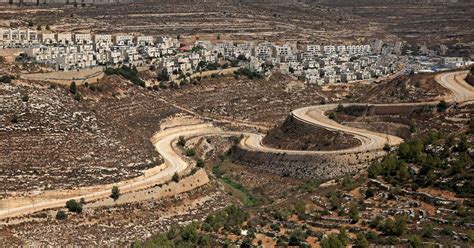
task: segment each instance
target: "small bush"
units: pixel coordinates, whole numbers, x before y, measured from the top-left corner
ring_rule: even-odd
[[[199,158],[196,160],[196,166],[202,168],[204,167],[205,163],[203,159]]]
[[[68,215],[67,217],[67,213],[61,210],[57,212],[56,215],[56,219],[59,220],[63,220],[67,219]]]
[[[24,102],[28,102],[29,101],[29,97],[28,94],[25,94],[21,96],[21,100]]]
[[[77,101],[81,101],[82,100],[82,96],[80,92],[76,92],[74,96],[74,99]]]
[[[2,76],[1,75],[0,80],[1,83],[10,84],[12,80],[10,76]]]
[[[81,213],[82,213],[82,207],[76,200],[72,199],[66,202],[66,207],[70,212]]]
[[[120,190],[117,186],[113,186],[112,188],[110,197],[115,201],[118,199],[119,199],[120,195]]]
[[[75,82],[72,82],[70,85],[69,89],[72,94],[76,94],[77,92],[77,86]]]
[[[195,150],[191,148],[189,148],[185,150],[185,154],[186,156],[191,157],[195,156]]]
[[[437,104],[437,108],[438,112],[444,112],[449,106],[446,101],[442,100]]]
[[[180,178],[180,177],[176,171],[172,177],[172,181],[177,182],[175,183],[179,182]]]
[[[179,146],[184,147],[186,145],[186,141],[184,137],[185,136],[179,136],[178,141],[178,143],[177,143]]]

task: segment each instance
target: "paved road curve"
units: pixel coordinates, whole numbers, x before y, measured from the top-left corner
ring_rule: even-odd
[[[83,198],[88,201],[109,197],[112,185],[117,185],[122,193],[131,192],[147,188],[170,180],[174,173],[183,174],[190,168],[173,146],[179,136],[192,137],[212,135],[223,135],[227,136],[241,134],[234,132],[225,132],[209,124],[201,123],[195,123],[162,130],[151,139],[156,149],[166,161],[161,165],[144,172],[144,176],[108,185],[102,185],[67,191],[48,191],[42,192],[35,196],[20,199],[12,198],[0,200],[0,219],[28,214],[45,209],[63,207],[67,200]],[[346,132],[353,135],[363,143],[359,146],[343,150],[325,151],[302,151],[282,150],[266,147],[262,144],[263,134],[245,133],[240,145],[245,149],[267,152],[294,154],[335,154],[354,153],[382,149],[385,144],[397,145],[404,141],[399,137],[346,126],[340,124],[326,117],[325,112],[336,108],[337,104],[330,104],[297,109],[292,112],[293,117],[306,123],[331,130]],[[450,72],[438,75],[436,79],[441,85],[451,90],[452,94],[444,99],[449,102],[464,103],[474,100],[474,88],[464,81],[466,71],[460,72]],[[438,102],[424,102],[422,103],[379,104],[375,106],[411,106],[433,104]],[[365,106],[368,104],[344,104],[347,105],[361,105]]]

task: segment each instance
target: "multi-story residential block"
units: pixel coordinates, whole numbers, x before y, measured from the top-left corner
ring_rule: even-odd
[[[95,50],[104,49],[108,49],[113,45],[112,36],[113,35],[105,34],[95,34],[93,38],[93,41]]]
[[[323,47],[323,52],[326,54],[331,54],[335,52],[336,52],[336,47],[332,45],[326,45],[324,46]]]
[[[40,33],[39,36],[39,40],[41,44],[46,45],[56,44],[57,43],[56,36],[54,33]]]
[[[114,38],[114,44],[120,46],[125,46],[125,45],[129,46],[134,45],[133,41],[134,37],[131,35],[116,35]]]
[[[139,46],[146,46],[150,45],[150,46],[154,45],[154,37],[152,36],[138,36],[137,35],[135,44]]]
[[[75,44],[81,45],[84,44],[92,44],[92,35],[89,33],[76,33],[72,36],[74,36],[73,40]]]
[[[67,45],[71,45],[73,44],[72,33],[57,33],[56,36],[56,40],[58,44]]]

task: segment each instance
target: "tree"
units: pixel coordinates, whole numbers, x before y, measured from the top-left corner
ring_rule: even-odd
[[[203,159],[202,158],[198,158],[196,161],[196,166],[202,168],[203,168],[205,163]]]
[[[189,157],[191,157],[195,156],[195,150],[192,148],[187,148],[189,149],[185,149],[185,155]]]
[[[344,110],[344,108],[342,104],[340,103],[339,103],[336,109],[336,112],[343,112]]]
[[[467,233],[468,239],[470,243],[470,244],[474,244],[474,230],[469,230]],[[474,68],[473,66],[472,68]]]
[[[184,136],[179,136],[178,141],[178,145],[184,147],[186,144],[186,140],[185,140]]]
[[[21,100],[24,102],[28,102],[29,98],[28,94],[25,94],[21,96]]]
[[[444,112],[449,106],[446,101],[442,100],[437,104],[437,108],[438,112]]]
[[[117,186],[113,186],[112,188],[110,197],[115,201],[120,197],[120,190]]]
[[[391,149],[390,145],[387,143],[386,142],[383,148],[384,151],[389,152]]]
[[[337,236],[339,240],[344,247],[348,245],[349,241],[349,236],[348,238],[347,232],[345,228],[341,228],[339,231],[339,232],[338,236]]]
[[[75,82],[73,81],[70,85],[69,89],[72,94],[76,94],[77,92],[77,86]]]
[[[344,248],[344,246],[338,238],[339,237],[335,234],[329,234],[329,235],[323,238],[320,245],[321,245],[321,248]]]
[[[81,213],[82,213],[82,206],[74,199],[72,199],[66,202],[66,207],[70,212]]]
[[[386,235],[393,236],[400,236],[404,234],[406,230],[406,217],[400,215],[396,215],[394,220],[390,218],[387,218],[384,223],[383,222],[380,226],[381,231]]]
[[[413,248],[418,248],[423,247],[423,243],[421,238],[417,235],[411,235],[408,240],[408,247]]]
[[[81,101],[82,100],[82,96],[80,92],[76,92],[74,96],[74,99],[77,101]]]
[[[368,248],[369,246],[369,244],[364,234],[363,233],[359,233],[358,232],[357,237],[354,243],[354,248]]]
[[[0,78],[0,82],[7,84],[10,84],[12,80],[11,77],[7,76],[1,76]]]
[[[59,220],[63,220],[67,219],[67,215],[64,211],[60,210],[56,213],[56,219]]]
[[[172,177],[172,181],[177,182],[175,183],[179,182],[180,178],[180,177],[176,171]]]
[[[356,208],[351,208],[349,214],[350,219],[351,217],[351,223],[354,224],[358,222],[359,222],[360,219],[359,212]]]

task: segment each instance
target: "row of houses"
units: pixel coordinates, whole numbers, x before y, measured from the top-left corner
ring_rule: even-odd
[[[265,42],[257,44],[250,43],[236,44],[229,42],[223,42],[213,45],[209,42],[205,41],[198,41],[193,45],[212,51],[225,59],[230,60],[237,58],[244,58],[248,60],[247,65],[249,69],[262,73],[268,68],[268,65],[272,65],[278,69],[283,73],[291,74],[310,83],[324,84],[329,83],[345,82],[375,78],[388,74],[396,70],[398,66],[396,62],[398,57],[394,54],[384,55],[376,54],[370,45],[317,45],[319,44],[308,45],[299,48],[296,44],[287,43],[280,45],[270,42]]]
[[[255,43],[237,43],[224,41],[214,44],[208,41],[198,41],[189,46],[180,43],[177,39],[166,37],[158,37],[143,35],[120,34],[62,33],[43,32],[27,29],[0,29],[0,46],[5,48],[12,47],[23,47],[27,56],[39,63],[48,65],[58,70],[69,70],[85,68],[100,65],[117,65],[121,64],[144,65],[153,65],[161,71],[166,71],[171,77],[183,74],[188,74],[199,70],[216,68],[215,64],[222,65],[231,63],[235,66],[244,66],[253,71],[264,73],[268,72],[268,68],[277,68],[280,72],[290,74],[308,82],[317,84],[344,82],[366,79],[382,76],[394,71],[396,56],[392,54],[387,61],[387,57],[375,53],[371,45],[320,45],[316,44],[300,47],[294,43],[277,44],[269,42]]]
[[[40,32],[30,29],[10,29],[12,28],[4,29],[0,28],[0,48],[18,47],[26,47],[37,44],[48,45],[93,45],[97,48],[105,48],[114,45],[122,46],[127,45],[143,45],[141,46],[149,45],[153,46],[155,42],[164,42],[164,37],[160,37],[155,40],[155,37],[143,35],[118,34],[114,35],[106,34],[78,33],[62,32],[64,33]]]

